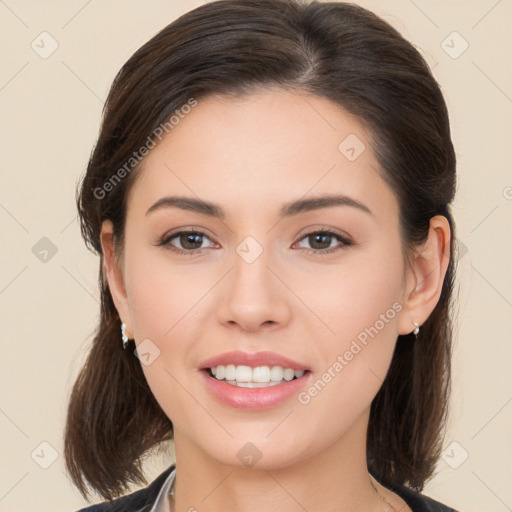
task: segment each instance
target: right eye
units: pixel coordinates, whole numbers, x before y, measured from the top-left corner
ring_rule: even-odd
[[[208,239],[207,235],[202,232],[194,230],[190,230],[186,231],[180,231],[164,235],[157,245],[161,246],[165,246],[171,250],[181,254],[196,254],[203,251],[204,247],[201,247],[204,240],[204,238]],[[173,243],[170,242],[174,240],[182,247],[178,247]]]

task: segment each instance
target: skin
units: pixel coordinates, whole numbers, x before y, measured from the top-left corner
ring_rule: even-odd
[[[382,511],[391,509],[371,486],[366,463],[366,436],[370,406],[389,368],[397,336],[414,330],[413,320],[422,325],[437,304],[449,259],[450,226],[444,216],[433,217],[427,243],[419,249],[412,266],[405,266],[400,236],[397,199],[379,174],[369,135],[358,121],[330,100],[293,91],[279,91],[266,89],[239,100],[215,95],[202,100],[147,157],[128,198],[125,249],[120,262],[114,258],[111,223],[105,220],[101,235],[106,276],[118,311],[136,345],[148,338],[161,352],[149,366],[141,365],[153,394],[174,425],[177,471],[176,510],[238,511]],[[197,367],[204,359],[235,349],[251,352],[271,350],[306,364],[312,371],[310,382],[314,382],[347,350],[360,332],[372,325],[398,301],[402,308],[306,406],[294,397],[277,406],[261,411],[235,409],[216,400],[205,387]],[[373,214],[348,206],[333,206],[279,219],[280,205],[293,200],[333,193],[345,194],[365,204]],[[216,202],[227,212],[223,220],[176,208],[163,208],[146,215],[147,209],[163,196],[174,194]],[[184,255],[173,252],[169,247],[184,248],[177,236],[165,246],[155,245],[166,233],[194,228],[204,233],[201,253]],[[367,147],[355,161],[349,161],[337,148],[348,134],[355,134]],[[264,248],[262,254],[249,265],[235,250],[250,235]],[[244,466],[236,454],[249,441],[263,454],[253,467]],[[328,229],[337,231],[353,240],[353,245],[345,246],[334,236],[323,243],[304,235]],[[397,510],[410,510],[399,497],[373,480],[380,494]],[[340,249],[326,255],[311,250]]]

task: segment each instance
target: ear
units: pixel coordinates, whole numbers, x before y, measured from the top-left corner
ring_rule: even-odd
[[[109,289],[115,305],[122,322],[127,326],[125,331],[129,339],[133,338],[132,333],[133,333],[129,307],[125,284],[124,271],[116,260],[114,247],[113,226],[111,221],[105,220],[102,224],[100,238],[103,254],[103,274],[108,281]]]
[[[402,302],[403,309],[400,313],[399,324],[399,334],[404,335],[413,331],[415,326],[412,322],[417,322],[420,326],[426,321],[438,302],[442,289],[443,284],[450,258],[450,244],[451,232],[449,223],[446,217],[438,215],[430,220],[428,239],[419,249],[410,268],[406,268],[406,285]]]

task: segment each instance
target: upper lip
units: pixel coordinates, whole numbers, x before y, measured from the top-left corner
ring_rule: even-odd
[[[244,365],[252,367],[261,366],[280,366],[284,368],[290,368],[294,370],[308,370],[306,366],[292,359],[270,351],[262,351],[254,353],[249,353],[237,350],[233,350],[210,358],[202,362],[199,366],[200,369],[204,369],[214,367],[221,365],[225,366],[229,364],[238,365]]]

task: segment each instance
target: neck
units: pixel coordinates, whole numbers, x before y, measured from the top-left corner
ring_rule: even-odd
[[[176,457],[175,512],[193,511],[206,509],[210,512],[247,512],[264,511],[295,512],[305,509],[309,512],[390,511],[391,507],[377,493],[375,487],[383,489],[377,484],[372,485],[366,464],[366,429],[368,421],[369,409],[344,436],[314,455],[303,458],[297,458],[289,464],[273,467],[264,464],[264,457],[252,467],[227,465],[210,456],[182,432],[175,430],[175,453]]]

